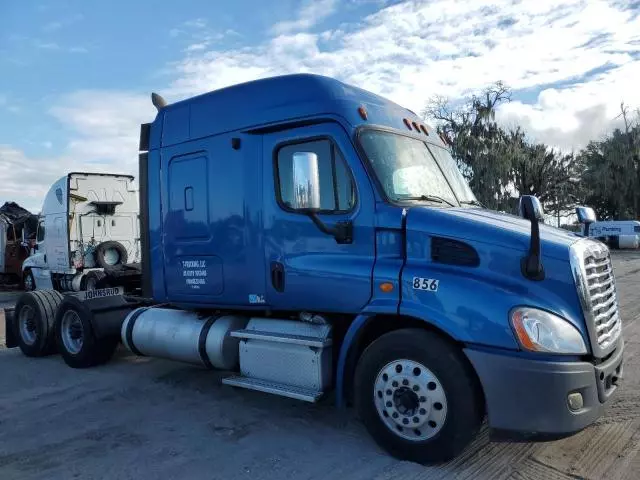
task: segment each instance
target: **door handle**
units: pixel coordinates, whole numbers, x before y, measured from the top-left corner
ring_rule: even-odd
[[[279,292],[283,292],[285,283],[284,276],[284,264],[275,261],[271,263],[271,278],[272,284],[275,290]]]

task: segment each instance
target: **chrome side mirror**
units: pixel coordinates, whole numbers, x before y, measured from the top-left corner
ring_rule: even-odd
[[[530,220],[536,219],[539,221],[544,221],[544,213],[543,208],[538,198],[534,196],[530,195],[522,195],[519,200],[519,215],[523,218]]]
[[[586,224],[594,223],[596,221],[596,217],[595,212],[593,208],[580,206],[576,208],[576,213],[579,223]]]
[[[310,152],[297,152],[293,154],[293,203],[292,207],[297,210],[319,210],[321,205],[320,200],[320,187],[319,166],[317,154]]]

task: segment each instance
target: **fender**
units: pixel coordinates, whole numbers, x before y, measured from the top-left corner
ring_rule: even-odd
[[[28,268],[41,268],[45,265],[44,259],[45,253],[36,253],[31,255],[24,260],[22,266],[22,273]]]
[[[350,348],[353,344],[357,345],[357,341],[364,330],[363,327],[375,316],[372,314],[361,314],[356,317],[349,327],[341,344],[336,371],[336,404],[338,408],[344,408],[346,404],[344,393],[344,378],[347,359],[350,352]]]

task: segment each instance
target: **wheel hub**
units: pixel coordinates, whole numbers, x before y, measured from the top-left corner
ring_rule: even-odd
[[[84,330],[82,322],[77,312],[68,309],[63,315],[60,328],[62,343],[67,351],[72,354],[78,354],[81,350],[83,346]]]
[[[24,343],[28,345],[35,345],[37,338],[37,326],[35,309],[28,305],[24,305],[20,311],[18,319],[19,321],[19,329],[20,335]]]
[[[447,402],[444,390],[439,380],[430,370],[420,363],[410,360],[403,359],[386,364],[380,371],[376,379],[374,394],[374,399],[377,411],[386,426],[397,435],[409,440],[418,441],[426,440],[437,434],[444,425],[447,411]]]
[[[393,400],[396,410],[401,414],[407,416],[412,416],[417,411],[419,404],[419,398],[416,393],[408,388],[403,386],[393,392]]]

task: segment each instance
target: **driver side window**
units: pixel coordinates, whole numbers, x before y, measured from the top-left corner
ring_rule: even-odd
[[[316,200],[320,211],[324,213],[342,213],[352,210],[356,201],[353,180],[344,158],[336,145],[328,139],[319,139],[281,146],[277,151],[276,165],[277,173],[277,182],[276,189],[280,205],[287,210],[296,210],[296,202],[294,198],[296,194],[296,176],[294,172],[296,168],[294,159],[301,155],[311,156],[313,160],[313,167],[306,174],[313,173],[314,179],[312,183],[316,184]]]
[[[45,238],[45,226],[44,219],[43,219],[39,221],[37,229],[37,238],[36,236],[37,243],[41,243]]]

